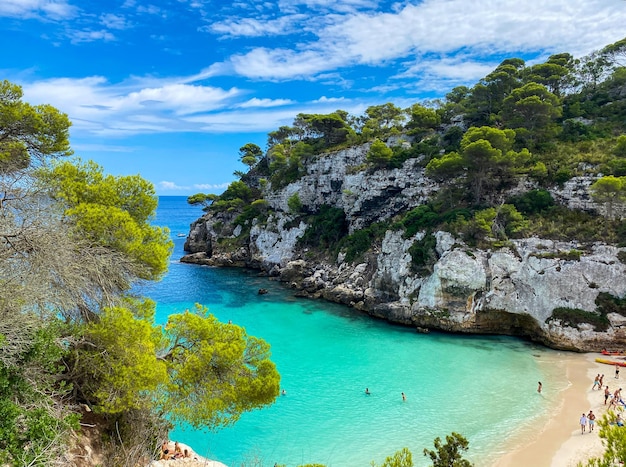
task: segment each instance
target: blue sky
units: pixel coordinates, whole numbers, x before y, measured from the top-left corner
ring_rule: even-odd
[[[73,123],[70,140],[77,156],[100,163],[108,174],[139,174],[154,183],[159,195],[187,195],[200,192],[219,193],[235,178],[232,172],[246,168],[238,160],[238,148],[251,141],[265,149],[267,133],[292,122],[297,113],[328,113],[340,108],[358,116],[369,106],[392,102],[401,107],[443,95],[457,85],[472,85],[506,58],[519,57],[533,64],[555,53],[568,52],[578,57],[626,37],[626,0],[410,0],[393,2],[372,0],[151,0],[0,0],[1,49],[0,77],[22,85],[26,102],[51,104],[68,114]]]

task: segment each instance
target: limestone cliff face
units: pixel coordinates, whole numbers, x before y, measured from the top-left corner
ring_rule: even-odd
[[[558,242],[536,238],[509,241],[504,249],[488,250],[472,249],[447,232],[436,232],[437,260],[429,273],[412,271],[409,247],[424,236],[423,231],[412,238],[404,238],[402,232],[387,230],[381,245],[355,264],[346,262],[342,255],[330,261],[297,246],[308,225],[289,214],[288,199],[296,192],[304,208],[313,211],[323,204],[343,209],[351,232],[424,203],[440,187],[424,175],[420,159],[409,159],[401,169],[370,172],[362,170],[369,147],[365,145],[321,156],[307,167],[307,175],[282,189],[263,193],[272,211],[264,222],[257,221],[244,233],[241,226],[233,225],[233,214],[207,214],[193,224],[185,248],[190,253],[182,261],[202,264],[259,268],[296,289],[299,295],[325,299],[351,306],[375,316],[423,329],[436,329],[457,332],[506,334],[524,336],[553,347],[574,350],[598,350],[604,347],[626,347],[626,319],[615,313],[608,315],[610,325],[606,331],[596,331],[592,324],[571,325],[552,317],[556,307],[597,312],[596,297],[603,291],[619,298],[626,295],[626,267],[617,256],[621,249],[607,244],[580,245],[574,242]],[[601,210],[591,202],[587,188],[594,180],[580,177],[551,192],[558,202],[571,207]]]

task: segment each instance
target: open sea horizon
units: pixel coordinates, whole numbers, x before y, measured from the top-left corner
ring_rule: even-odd
[[[272,357],[281,376],[281,388],[286,391],[272,406],[244,414],[233,426],[214,432],[178,425],[170,434],[170,439],[188,443],[198,454],[231,466],[295,466],[317,463],[332,467],[357,467],[380,463],[405,446],[411,449],[415,466],[432,465],[423,454],[424,448],[433,449],[433,439],[457,432],[469,439],[469,451],[464,456],[478,467],[489,465],[504,454],[519,433],[536,423],[568,384],[564,374],[545,362],[558,360],[558,352],[513,337],[465,335],[437,333],[420,334],[413,329],[373,318],[354,309],[322,301],[294,298],[292,290],[253,271],[233,268],[215,268],[180,263],[185,238],[191,223],[202,215],[201,209],[187,204],[186,197],[160,196],[155,224],[169,227],[175,246],[168,273],[161,282],[146,285],[139,291],[157,302],[157,322],[165,322],[169,314],[182,312],[197,303],[207,306],[218,319],[244,326],[248,334],[264,339],[271,345]],[[537,393],[537,383],[541,379],[544,389],[542,394]],[[258,288],[268,289],[268,295],[258,295]]]

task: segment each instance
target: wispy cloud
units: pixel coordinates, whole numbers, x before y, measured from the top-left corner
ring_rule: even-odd
[[[300,15],[292,15],[282,16],[276,19],[262,20],[255,18],[233,18],[218,22],[214,22],[202,29],[227,37],[248,37],[275,36],[295,33],[301,22],[307,19],[306,15],[298,14]]]
[[[100,20],[101,24],[110,29],[115,29],[122,30],[131,27],[131,24],[125,16],[109,13],[101,15]]]
[[[155,184],[158,192],[186,191],[195,190],[209,192],[221,192],[229,186],[229,182],[226,183],[214,184],[199,183],[187,185],[181,185],[175,182],[171,181],[160,181]]]
[[[244,54],[236,54],[230,58],[234,70],[240,75],[257,79],[284,80],[313,75],[348,66],[362,64],[378,66],[393,60],[436,53],[446,55],[461,52],[476,59],[504,54],[541,53],[545,51],[556,53],[566,51],[579,57],[622,37],[626,20],[626,3],[622,1],[586,0],[555,0],[542,3],[540,15],[534,8],[521,9],[517,0],[496,0],[490,3],[473,0],[425,0],[416,4],[409,4],[387,11],[350,12],[342,15],[330,15],[322,20],[323,27],[316,31],[317,40],[306,43],[298,43],[296,48],[255,48]],[[310,0],[307,5],[326,6],[331,2]]]
[[[160,181],[156,183],[156,187],[161,191],[185,191],[190,189],[190,187],[188,186],[181,186],[171,181]]]
[[[79,79],[61,78],[23,84],[26,99],[34,103],[49,103],[67,113],[74,123],[75,130],[100,135],[128,135],[142,133],[184,131],[199,131],[195,125],[186,120],[186,116],[216,111],[227,106],[230,101],[237,98],[241,93],[237,88],[226,89],[178,83],[172,83],[168,80],[159,81],[154,79],[136,80],[118,84],[111,84],[103,77],[91,77]]]
[[[194,184],[192,188],[209,191],[212,190],[220,190],[220,191],[228,187],[230,183],[223,183],[219,184]]]
[[[71,42],[74,44],[97,41],[111,41],[115,40],[114,34],[104,29],[99,30],[71,30],[67,32],[67,36],[69,37]]]
[[[242,108],[246,108],[263,107],[261,108],[275,107],[288,105],[294,103],[294,101],[289,99],[265,99],[253,98],[249,100],[238,105],[238,107]]]
[[[57,20],[73,18],[77,14],[78,9],[70,4],[65,0],[2,0],[0,3],[0,16],[4,16],[20,18],[41,18]]]

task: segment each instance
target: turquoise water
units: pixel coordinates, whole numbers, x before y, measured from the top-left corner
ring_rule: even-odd
[[[177,427],[170,437],[191,445],[198,453],[232,466],[273,466],[275,462],[291,467],[307,463],[322,463],[328,466],[369,466],[372,460],[380,464],[387,456],[404,447],[412,449],[415,465],[430,465],[422,454],[423,448],[432,448],[434,437],[444,437],[453,431],[463,434],[470,442],[469,458],[481,467],[503,452],[518,428],[534,421],[547,408],[547,397],[536,393],[537,380],[543,380],[544,387],[553,388],[567,383],[550,380],[540,362],[550,351],[513,338],[465,336],[434,333],[419,334],[410,329],[375,320],[354,310],[324,302],[292,298],[292,291],[253,272],[236,269],[219,269],[178,263],[185,239],[175,236],[180,232],[187,233],[191,222],[201,215],[200,209],[187,206],[184,197],[161,197],[157,223],[170,226],[176,247],[168,273],[162,282],[147,287],[144,293],[158,301],[158,321],[165,321],[168,314],[182,311],[197,302],[206,306],[220,319],[244,326],[249,334],[265,339],[271,345],[273,358],[281,375],[281,387],[287,391],[270,407],[245,414],[235,426],[214,433]],[[270,290],[267,295],[257,295],[260,287]]]

